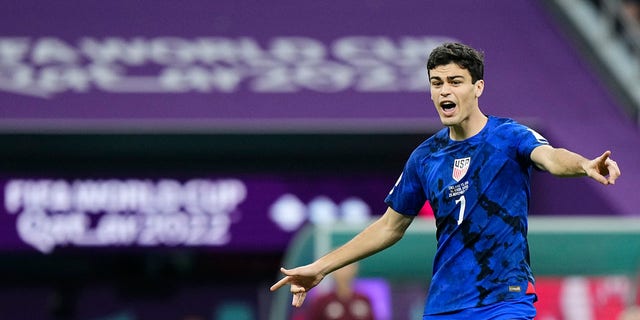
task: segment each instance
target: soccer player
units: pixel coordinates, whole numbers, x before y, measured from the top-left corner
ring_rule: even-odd
[[[530,176],[533,168],[547,171],[554,175],[563,177],[588,176],[605,185],[613,185],[621,173],[609,150],[591,160],[568,150],[550,146],[546,139],[531,129],[510,119],[486,115],[479,109],[479,99],[484,89],[484,65],[482,53],[466,45],[458,43],[446,43],[431,51],[427,64],[431,97],[444,128],[417,147],[410,156],[399,179],[386,198],[387,210],[381,217],[345,244],[310,264],[292,269],[280,269],[285,276],[271,287],[272,292],[289,283],[293,297],[292,305],[301,306],[309,290],[318,284],[330,272],[387,248],[399,240],[425,202],[429,201],[435,214],[437,245],[432,278],[425,305],[423,320],[442,319],[534,319],[536,312],[533,304],[536,299],[533,274],[530,268],[527,238],[527,219],[530,196]]]

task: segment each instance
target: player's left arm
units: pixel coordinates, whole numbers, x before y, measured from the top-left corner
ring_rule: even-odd
[[[548,145],[542,145],[535,148],[531,153],[530,157],[537,167],[543,170],[547,171],[556,176],[567,177],[588,176],[605,185],[614,184],[616,179],[621,175],[620,169],[615,161],[611,159],[611,151],[605,151],[602,155],[590,160],[576,153],[563,148],[555,148]]]

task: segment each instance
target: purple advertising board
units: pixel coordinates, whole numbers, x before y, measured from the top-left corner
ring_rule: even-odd
[[[0,251],[35,250],[48,254],[62,247],[86,248],[109,247],[132,248],[157,247],[193,247],[211,250],[258,251],[279,252],[285,248],[293,234],[306,224],[341,223],[366,223],[375,215],[382,214],[384,207],[383,199],[393,182],[389,177],[371,175],[334,177],[294,175],[250,175],[252,176],[195,177],[179,179],[172,177],[71,178],[28,178],[4,177],[0,183],[2,190],[2,207],[0,211]]]
[[[322,4],[312,1],[192,1],[187,4],[170,1],[117,1],[104,2],[67,1],[63,4],[34,1],[8,2],[0,20],[0,112],[2,129],[112,130],[121,131],[140,129],[262,130],[272,128],[354,127],[361,123],[392,126],[394,130],[418,130],[416,119],[437,120],[428,100],[425,61],[430,50],[444,41],[463,41],[487,52],[487,90],[482,100],[487,112],[540,121],[540,117],[561,116],[575,102],[571,99],[579,90],[584,100],[583,109],[598,104],[615,108],[603,95],[592,77],[581,79],[584,69],[538,1],[448,1],[447,11],[456,13],[456,20],[466,22],[451,24],[449,15],[437,14],[440,3],[427,1],[406,1],[402,4],[365,1],[354,1],[336,4]],[[564,86],[546,86],[546,73],[559,67],[564,71],[559,76]],[[517,84],[525,76],[531,80],[526,87]]]
[[[369,120],[378,124],[389,118],[409,120],[416,117],[427,118],[423,107],[426,84],[424,62],[429,51],[438,44],[459,39],[438,33],[413,30],[411,21],[419,17],[415,11],[412,19],[399,20],[394,28],[369,23],[387,15],[386,5],[355,2],[331,6],[311,2],[197,1],[185,5],[174,2],[139,1],[91,2],[73,1],[62,4],[32,3],[28,2],[11,4],[0,24],[0,63],[2,67],[0,82],[0,112],[4,129],[51,128],[61,130],[96,128],[115,130],[142,128],[188,129],[198,127],[213,130],[261,129],[273,127],[295,128],[302,121],[332,128],[343,119]],[[395,15],[403,15],[412,9],[399,7]],[[346,20],[353,28],[344,28]]]

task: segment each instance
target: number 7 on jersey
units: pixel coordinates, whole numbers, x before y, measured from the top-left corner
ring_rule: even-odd
[[[458,217],[457,223],[459,226],[462,222],[464,218],[464,214],[466,206],[466,200],[464,195],[461,196],[456,200],[455,201],[456,204],[460,203],[460,209]]]

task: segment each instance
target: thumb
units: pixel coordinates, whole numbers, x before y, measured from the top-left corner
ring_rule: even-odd
[[[597,158],[598,161],[602,163],[607,160],[610,156],[611,155],[611,151],[610,150],[606,150],[602,155]]]
[[[291,276],[295,274],[296,273],[292,270],[294,269],[287,269],[283,267],[281,267],[280,270],[280,272],[287,276]]]

